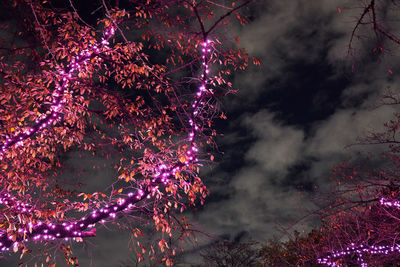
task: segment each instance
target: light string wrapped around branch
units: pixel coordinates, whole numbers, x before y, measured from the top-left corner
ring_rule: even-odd
[[[0,160],[2,159],[7,150],[13,146],[22,146],[25,139],[27,139],[51,125],[60,118],[61,111],[63,106],[63,97],[67,91],[68,84],[74,73],[79,72],[91,58],[97,56],[106,50],[108,50],[109,39],[114,35],[115,31],[114,27],[110,27],[104,31],[104,36],[98,46],[96,43],[91,44],[90,49],[81,51],[78,55],[73,58],[66,68],[58,71],[61,79],[56,85],[56,88],[52,94],[53,100],[51,103],[50,112],[42,118],[38,118],[30,128],[8,137],[0,144]]]
[[[364,260],[363,255],[387,255],[395,253],[400,255],[400,244],[382,245],[363,245],[365,244],[356,245],[355,243],[351,243],[350,245],[343,250],[333,251],[328,256],[321,258],[317,259],[317,263],[329,266],[343,266],[337,263],[339,259],[345,256],[352,255],[357,255],[357,261],[361,267],[367,267],[368,265]],[[379,205],[385,206],[389,208],[395,208],[400,209],[400,201],[394,200],[390,200],[382,197],[379,201]]]
[[[186,152],[186,159],[183,161],[178,160],[174,163],[165,163],[161,164],[157,167],[154,175],[150,182],[137,189],[133,192],[128,193],[126,197],[120,197],[117,203],[105,206],[99,209],[92,210],[91,212],[81,218],[71,222],[55,223],[45,223],[41,221],[20,226],[16,234],[7,234],[5,231],[0,234],[0,251],[8,251],[11,247],[18,248],[22,242],[35,241],[46,241],[58,239],[65,239],[65,240],[95,236],[95,225],[98,223],[104,223],[117,217],[118,213],[124,212],[128,212],[134,208],[137,203],[147,198],[150,198],[159,185],[168,185],[171,181],[184,167],[194,163],[198,165],[198,145],[195,140],[201,128],[201,119],[198,115],[203,106],[206,102],[206,98],[212,96],[212,91],[207,88],[207,84],[209,69],[208,63],[211,52],[211,41],[206,39],[202,45],[202,67],[203,71],[201,75],[199,88],[191,104],[191,112],[188,121],[190,128],[187,139],[189,146]],[[114,28],[109,28],[105,33],[100,46],[92,45],[93,51],[84,51],[73,60],[68,66],[66,71],[59,71],[63,79],[53,94],[54,98],[52,108],[52,112],[44,118],[40,120],[26,132],[18,134],[8,139],[1,148],[3,154],[10,146],[19,144],[40,130],[50,125],[56,120],[62,107],[62,97],[67,89],[68,81],[76,71],[80,70],[87,60],[106,49],[108,49],[108,40],[114,33]],[[8,194],[2,194],[0,205],[11,200],[16,202],[15,198]],[[21,204],[21,209],[30,208]]]

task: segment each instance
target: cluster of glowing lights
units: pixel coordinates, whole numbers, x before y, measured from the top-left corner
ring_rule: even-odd
[[[389,207],[393,207],[400,208],[400,201],[386,200],[388,199],[382,198],[381,197],[380,201],[379,201],[381,205]]]
[[[146,198],[150,198],[152,193],[156,190],[158,185],[162,184],[166,185],[171,182],[170,178],[178,172],[186,165],[197,162],[198,145],[195,141],[195,137],[200,129],[201,125],[201,119],[198,115],[200,111],[205,103],[205,98],[208,93],[212,94],[211,90],[207,88],[207,75],[209,71],[208,63],[211,52],[211,40],[206,40],[202,45],[202,58],[203,72],[200,79],[201,83],[193,101],[191,106],[192,110],[190,114],[189,122],[191,130],[189,131],[187,140],[190,144],[186,154],[186,160],[175,163],[159,165],[156,169],[151,182],[133,192],[128,193],[126,197],[120,198],[118,202],[93,211],[81,218],[71,222],[55,223],[46,223],[40,222],[24,224],[17,230],[18,234],[10,235],[4,230],[0,232],[0,251],[7,251],[11,248],[17,246],[22,242],[26,242],[30,240],[37,241],[48,241],[57,239],[74,240],[85,237],[91,236],[95,236],[95,225],[98,223],[103,223],[116,218],[118,213],[122,212],[126,212],[134,208],[136,203]],[[105,33],[100,46],[93,44],[90,50],[82,51],[67,67],[65,71],[61,70],[60,72],[62,80],[53,94],[53,100],[50,114],[41,119],[36,120],[35,124],[28,130],[7,139],[0,148],[0,157],[13,145],[22,145],[23,140],[28,138],[37,132],[51,125],[59,116],[63,101],[62,98],[66,91],[68,84],[68,80],[72,78],[73,74],[81,69],[91,57],[96,55],[107,49],[109,44],[108,40],[115,32],[114,28],[109,28]],[[8,194],[3,194],[0,198],[0,205],[4,205],[11,206],[21,212],[32,212],[32,207],[16,200],[15,198]]]
[[[392,246],[388,245],[373,246],[366,246],[362,245],[356,246],[353,242],[346,250],[340,251],[333,251],[328,257],[318,259],[317,262],[320,264],[324,264],[328,266],[343,266],[336,261],[343,257],[348,255],[352,255],[357,254],[357,260],[361,267],[366,267],[369,265],[363,261],[363,256],[364,254],[372,255],[377,254],[381,255],[383,254],[387,255],[391,253],[400,253],[400,245],[396,245]]]
[[[28,204],[21,201],[19,201],[13,196],[9,194],[5,193],[6,194],[2,194],[0,198],[0,205],[3,205],[7,207],[13,211],[14,213],[21,214],[28,214],[32,212],[33,210],[31,206],[31,205]]]
[[[332,251],[327,257],[317,259],[317,263],[322,264],[329,266],[342,266],[342,264],[338,263],[340,259],[346,256],[353,255],[357,255],[357,261],[361,267],[366,267],[369,265],[364,262],[363,255],[387,255],[391,254],[396,253],[400,254],[400,244],[386,245],[364,245],[362,244],[358,245],[351,243],[349,247],[344,250],[338,251]],[[400,201],[393,200],[389,200],[382,197],[379,201],[380,204],[387,207],[394,207],[400,209]]]

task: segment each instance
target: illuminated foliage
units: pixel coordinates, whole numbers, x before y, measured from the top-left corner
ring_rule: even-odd
[[[230,6],[223,6],[210,2],[153,0],[130,2],[129,9],[111,8],[108,3],[100,2],[99,6],[104,12],[104,18],[99,19],[96,25],[88,25],[71,4],[70,10],[57,8],[46,1],[13,0],[6,3],[8,9],[23,16],[8,17],[1,25],[0,102],[0,180],[2,187],[0,202],[2,211],[0,215],[0,249],[19,251],[23,254],[30,252],[29,245],[32,241],[59,245],[69,264],[78,264],[64,240],[81,242],[87,237],[95,236],[96,224],[115,223],[132,231],[132,235],[139,240],[142,233],[137,224],[151,223],[160,234],[157,244],[166,265],[172,265],[176,248],[170,246],[171,237],[181,239],[192,234],[189,223],[177,214],[194,205],[201,204],[209,192],[199,176],[199,168],[211,157],[207,151],[215,145],[213,139],[216,133],[212,125],[214,119],[221,116],[217,98],[233,90],[229,78],[235,70],[244,70],[250,59],[244,49],[235,50],[226,38],[221,39],[219,33],[226,30],[232,15],[243,25],[247,20],[238,12],[251,1],[232,2]],[[65,166],[63,160],[70,151],[79,151],[112,160],[118,176],[101,192],[87,192],[80,181],[67,183],[59,178]],[[137,241],[138,259],[156,254],[154,246],[145,248]],[[47,258],[51,265],[54,259]]]

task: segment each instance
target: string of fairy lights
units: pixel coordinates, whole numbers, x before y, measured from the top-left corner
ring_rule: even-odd
[[[114,204],[106,205],[100,209],[94,210],[81,218],[70,222],[56,223],[46,223],[39,221],[35,223],[29,223],[18,229],[18,234],[14,234],[10,235],[5,232],[0,234],[0,251],[7,251],[11,248],[18,247],[20,242],[37,241],[48,241],[57,239],[74,240],[85,237],[91,236],[95,236],[95,225],[98,223],[104,223],[117,217],[117,213],[129,211],[134,207],[136,203],[146,198],[150,198],[152,193],[156,190],[158,185],[166,185],[171,182],[171,178],[181,171],[183,167],[193,163],[198,162],[198,144],[194,140],[201,128],[201,119],[198,115],[204,107],[206,101],[206,97],[212,94],[211,90],[207,89],[209,68],[208,64],[212,54],[212,42],[206,39],[202,44],[202,67],[203,71],[201,75],[199,88],[195,95],[192,105],[189,121],[190,129],[187,140],[190,144],[187,150],[185,160],[174,163],[168,163],[160,164],[156,169],[153,179],[147,184],[133,192],[128,193],[127,196],[119,198],[118,202]],[[40,119],[37,119],[32,127],[24,131],[7,138],[0,147],[0,160],[11,146],[22,146],[24,141],[32,136],[36,133],[53,124],[60,118],[61,111],[63,107],[63,96],[67,92],[68,82],[87,62],[91,58],[109,49],[109,39],[115,34],[115,28],[111,27],[105,30],[104,35],[99,45],[93,44],[90,50],[83,51],[72,60],[65,70],[60,70],[59,73],[62,78],[53,94],[53,100],[50,113]],[[0,194],[0,204],[6,205],[14,208],[21,212],[32,212],[32,207],[25,203],[19,202],[9,194]]]
[[[368,264],[364,260],[364,255],[387,255],[395,253],[400,254],[400,244],[382,245],[368,245],[351,243],[350,245],[343,250],[331,251],[330,254],[322,258],[317,259],[317,263],[333,267],[344,266],[340,263],[340,259],[346,256],[356,256],[357,261],[361,267],[368,267]],[[379,199],[379,204],[388,207],[394,207],[400,210],[400,201],[394,200],[390,200],[383,198]]]
[[[6,138],[0,146],[0,161],[8,149],[13,146],[22,146],[24,141],[39,132],[57,122],[57,120],[61,118],[60,114],[63,106],[63,96],[67,93],[69,81],[74,73],[80,71],[87,63],[91,58],[101,53],[105,50],[109,49],[109,39],[115,34],[115,30],[112,26],[105,31],[100,45],[95,44],[91,44],[90,48],[82,51],[68,64],[65,70],[63,69],[59,70],[59,75],[62,77],[59,83],[57,84],[52,96],[53,100],[51,104],[50,112],[35,120],[34,124],[29,128],[25,130],[17,132],[13,135]]]

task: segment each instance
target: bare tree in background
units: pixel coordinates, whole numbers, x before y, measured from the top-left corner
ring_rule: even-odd
[[[251,241],[247,242],[234,242],[223,240],[225,241],[219,241],[204,250],[201,254],[206,266],[224,267],[259,266],[260,264],[259,243]]]

